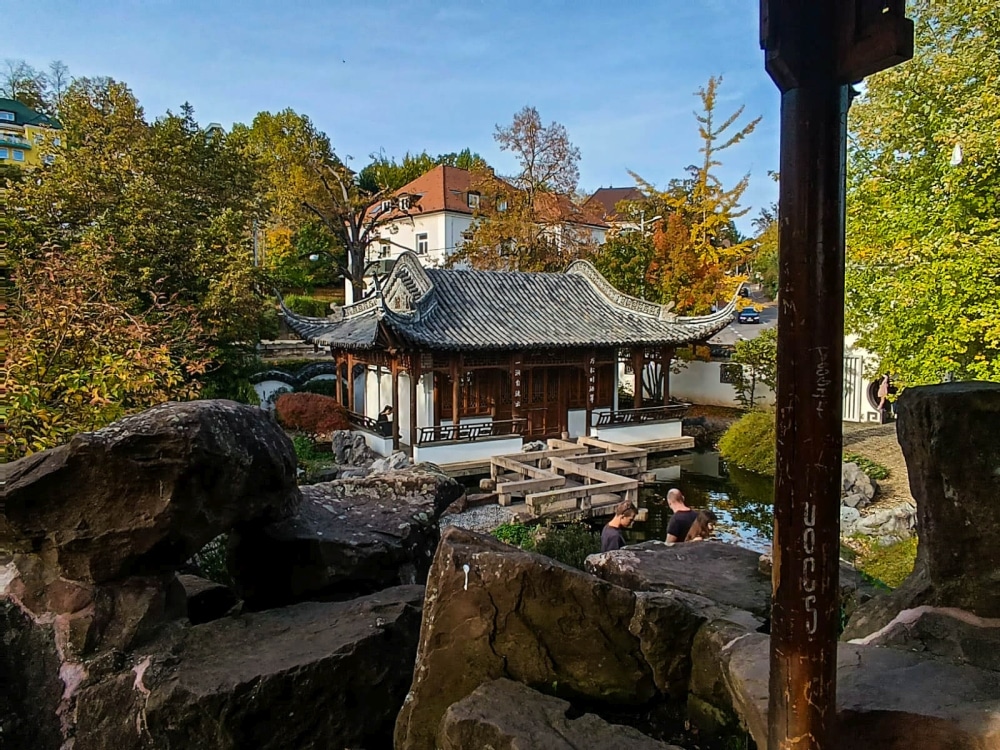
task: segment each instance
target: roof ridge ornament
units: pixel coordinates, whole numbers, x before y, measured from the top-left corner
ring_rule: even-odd
[[[565,273],[569,275],[578,275],[583,277],[604,297],[610,302],[615,305],[633,312],[665,321],[672,321],[677,319],[676,313],[671,312],[675,303],[660,304],[641,299],[627,294],[615,288],[596,268],[591,262],[583,260],[576,260],[568,266]]]

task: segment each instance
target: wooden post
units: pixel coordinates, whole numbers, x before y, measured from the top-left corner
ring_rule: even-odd
[[[410,393],[410,442],[411,448],[417,444],[418,436],[417,430],[418,416],[418,385],[420,377],[420,371],[419,354],[415,353],[411,355],[409,371]]]
[[[399,372],[398,355],[393,355],[391,366],[391,395],[392,417],[392,429],[393,449],[399,449],[399,416],[398,412],[399,390],[398,378]]]
[[[632,359],[632,366],[635,378],[634,398],[633,409],[641,409],[643,405],[643,391],[642,374],[645,362],[645,350],[642,348],[633,348],[631,353]]]
[[[450,363],[452,384],[452,403],[453,419],[452,421],[453,427],[457,428],[460,422],[460,357],[462,355],[453,352]]]
[[[335,361],[336,382],[335,398],[338,404],[343,405],[343,378],[341,368],[341,356],[337,353],[333,353],[334,363]]]
[[[354,359],[352,354],[348,353],[347,356],[347,386],[348,390],[347,401],[347,407],[350,412],[355,412],[354,368]]]
[[[772,612],[768,728],[768,750],[830,750],[836,746],[836,676],[839,563],[839,517],[841,488],[846,124],[850,83],[873,71],[873,48],[880,54],[889,52],[888,46],[870,45],[882,27],[899,35],[903,2],[872,0],[845,3],[840,0],[762,0],[761,35],[767,70],[781,91],[781,142],[779,204],[779,301],[777,372],[777,447],[775,481]],[[859,18],[868,18],[873,27],[859,27]],[[878,6],[876,13],[867,13],[868,6]]]
[[[671,364],[675,351],[673,347],[662,347],[660,355],[661,365],[662,387],[662,402],[664,407],[669,406],[670,402],[670,372]]]

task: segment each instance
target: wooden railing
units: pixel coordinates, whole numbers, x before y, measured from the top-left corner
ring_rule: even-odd
[[[486,423],[472,423],[464,424],[426,427],[420,428],[417,444],[422,445],[444,442],[472,442],[484,438],[523,435],[526,424],[526,419],[520,418],[509,420],[494,421]]]
[[[689,409],[691,404],[684,403],[682,404],[672,404],[668,406],[657,406],[606,412],[600,414],[597,423],[597,427],[616,425],[636,424],[663,421],[668,421],[681,419]]]
[[[391,421],[379,421],[368,416],[349,411],[348,414],[348,420],[354,427],[371,432],[382,437],[392,437],[392,432],[393,426]]]

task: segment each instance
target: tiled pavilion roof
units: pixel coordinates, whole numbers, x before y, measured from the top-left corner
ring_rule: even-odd
[[[329,318],[304,317],[283,308],[287,323],[297,335],[320,346],[347,349],[375,349],[380,328],[384,326],[394,339],[418,349],[453,351],[518,350],[623,346],[665,346],[684,345],[707,339],[731,323],[736,299],[717,313],[699,317],[679,317],[670,312],[670,307],[634,298],[615,290],[589,262],[576,261],[563,273],[534,273],[446,269],[424,269],[412,252],[401,256],[377,292],[355,304],[340,308]]]

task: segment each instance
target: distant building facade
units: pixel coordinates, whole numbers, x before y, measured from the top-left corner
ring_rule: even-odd
[[[0,164],[23,168],[36,167],[53,162],[62,145],[62,126],[57,120],[34,110],[13,99],[0,99]]]

